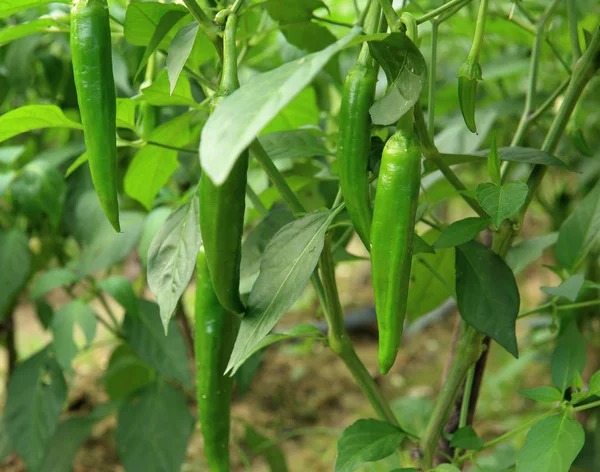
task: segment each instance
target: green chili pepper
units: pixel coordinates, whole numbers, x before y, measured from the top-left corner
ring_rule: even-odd
[[[228,310],[236,314],[242,314],[245,309],[239,294],[241,250],[245,207],[245,196],[247,180],[248,154],[246,150],[238,159],[225,182],[217,187],[204,171],[201,176],[199,193],[200,201],[200,227],[208,265],[215,292],[222,305]],[[235,38],[237,19],[236,14],[229,14],[224,33],[223,70],[219,90],[212,104],[213,110],[228,95],[239,87],[237,72],[237,60]]]
[[[70,17],[70,41],[75,85],[84,133],[84,137],[93,184],[105,214],[116,231],[120,231],[117,186],[116,113],[116,96],[112,65],[109,14],[106,0],[74,0]]]
[[[197,261],[197,277],[195,311],[195,355],[198,416],[204,441],[204,450],[210,472],[226,472],[230,470],[229,457],[230,412],[233,378],[224,374],[240,324],[239,320],[221,306],[213,289],[203,248],[201,248]]]
[[[482,72],[480,64],[467,61],[460,68],[457,73],[458,81],[458,94],[461,111],[466,125],[471,132],[476,133],[475,111],[476,97],[478,83],[482,78]]]
[[[379,333],[379,361],[381,373],[387,373],[394,364],[400,344],[405,316],[411,267],[412,251],[415,218],[419,195],[421,168],[421,155],[420,144],[412,128],[412,114],[410,110],[399,122],[396,133],[389,138],[383,150],[375,198],[373,221],[371,231],[371,256],[374,291]]]
[[[373,103],[377,78],[377,69],[369,53],[368,46],[365,42],[362,47],[356,64],[351,68],[345,80],[339,117],[339,126],[337,156],[340,185],[348,213],[359,236],[367,248],[369,248],[369,237],[372,217],[372,213],[369,192],[369,178],[368,174],[371,128],[369,109]],[[379,2],[372,0],[365,22],[365,32],[372,32],[378,29],[380,14]]]

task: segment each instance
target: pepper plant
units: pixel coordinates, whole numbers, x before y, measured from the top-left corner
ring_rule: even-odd
[[[323,346],[338,355],[371,407],[371,416],[355,420],[339,434],[336,456],[325,470],[454,472],[462,470],[536,472],[599,471],[600,375],[598,357],[600,191],[598,85],[600,62],[600,5],[582,0],[516,1],[183,0],[179,2],[83,0],[51,3],[46,0],[14,0],[0,4],[0,313],[7,360],[6,403],[0,429],[0,458],[19,456],[29,471],[71,471],[74,456],[97,423],[116,416],[114,435],[119,458],[126,471],[181,471],[195,423],[199,424],[204,459],[185,470],[254,470],[253,456],[263,455],[272,472],[291,470],[277,444],[246,423],[243,441],[232,426],[231,404],[248,389],[265,350],[292,340]],[[404,325],[414,326],[437,307],[456,307],[459,316],[446,372],[423,425],[416,428],[382,391],[378,377],[403,371]],[[511,393],[540,403],[540,413],[494,436],[479,437],[477,412],[489,351],[499,349],[513,356],[546,356],[552,384]],[[364,364],[349,333],[335,268],[370,260],[378,335],[378,365]],[[108,343],[111,355],[100,380],[103,399],[81,414],[72,396],[84,356]],[[539,288],[547,299],[529,310],[522,307],[523,269],[542,260],[560,283]],[[47,334],[28,355],[15,340],[20,323],[18,307],[29,300]],[[325,330],[308,321],[282,331],[279,323],[305,293],[315,297]],[[516,439],[519,450],[494,467],[487,459]],[[133,278],[116,274],[134,260],[139,267]],[[193,303],[185,303],[184,292],[194,290]]]

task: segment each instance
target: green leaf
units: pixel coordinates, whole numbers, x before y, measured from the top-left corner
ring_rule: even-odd
[[[597,371],[591,378],[589,384],[589,389],[588,393],[591,395],[600,395],[600,371]]]
[[[9,111],[0,117],[0,143],[8,139],[18,135],[35,129],[63,127],[67,128],[82,129],[82,125],[67,118],[60,108],[54,105],[28,105]]]
[[[515,357],[519,356],[515,331],[520,302],[519,291],[512,271],[499,256],[488,248],[479,243],[472,241],[456,247],[456,286],[457,304],[460,315],[468,324],[489,336],[496,341]]]
[[[35,471],[41,466],[46,448],[54,433],[58,424],[60,413],[67,395],[67,387],[60,367],[48,347],[17,365],[8,386],[7,400],[4,415],[5,425],[14,449],[25,462],[28,470]]]
[[[142,362],[130,346],[123,344],[114,350],[111,356],[105,373],[103,377],[106,392],[112,400],[117,400],[125,398],[130,395],[153,382],[156,378],[155,371],[146,364]]]
[[[433,246],[436,249],[441,249],[454,247],[463,244],[476,238],[480,232],[489,226],[490,222],[489,218],[471,217],[453,223],[444,230]]]
[[[541,291],[555,297],[563,297],[573,302],[576,301],[584,284],[585,278],[584,274],[576,274],[563,281],[558,287],[540,287]]]
[[[199,230],[199,203],[197,193],[184,204],[172,212],[162,225],[154,237],[148,251],[148,284],[160,307],[160,314],[166,334],[171,317],[182,294],[189,283],[195,267],[197,257],[201,244],[201,238]]]
[[[476,190],[477,200],[485,211],[492,217],[495,227],[499,228],[503,220],[515,215],[525,202],[528,192],[528,186],[523,182],[509,182],[499,186],[493,183],[487,183],[479,184]]]
[[[407,435],[401,429],[386,422],[372,419],[363,419],[357,421],[344,430],[338,442],[338,453],[335,466],[335,472],[352,472],[365,462],[373,462],[384,458],[392,454],[400,445]]]
[[[0,2],[0,18],[4,18],[26,10],[38,7],[45,5],[49,3],[69,3],[68,0],[7,0]]]
[[[246,362],[252,355],[268,346],[280,341],[289,339],[300,338],[304,339],[307,338],[311,338],[317,340],[325,340],[325,335],[316,327],[307,323],[303,323],[295,326],[286,332],[269,334],[239,361],[240,365]]]
[[[569,472],[570,467],[582,448],[585,440],[584,428],[575,420],[565,413],[547,418],[534,425],[528,432],[526,442],[518,453],[516,472]]]
[[[575,383],[575,379],[582,373],[586,363],[586,353],[585,340],[578,328],[577,323],[573,320],[567,322],[559,334],[551,360],[552,383],[562,392]]]
[[[232,375],[239,368],[242,362],[266,336],[284,314],[293,304],[302,293],[316,267],[323,248],[326,230],[335,214],[328,211],[316,211],[286,225],[270,241],[263,256],[259,275],[253,287],[248,300],[246,315],[242,320],[240,329],[227,369]]]
[[[126,471],[135,471],[171,472],[180,470],[184,460],[189,439],[193,430],[194,420],[189,410],[184,393],[166,381],[160,381],[144,389],[132,397],[124,401],[119,410],[116,434],[117,449]]]
[[[325,147],[323,140],[314,130],[306,129],[295,129],[295,130],[276,132],[263,135],[258,139],[269,156],[272,160],[285,159],[292,159],[319,156],[330,156],[335,155]]]
[[[31,262],[31,254],[29,248],[27,235],[21,230],[17,228],[13,228],[6,231],[0,231],[0,288],[0,320],[4,317],[22,288],[24,287],[28,279]]]
[[[52,290],[78,281],[78,277],[71,270],[63,268],[58,268],[56,269],[51,269],[47,271],[36,280],[30,292],[30,298],[34,299],[42,296]]]
[[[467,450],[477,450],[481,448],[485,443],[477,434],[471,426],[465,426],[458,429],[452,436],[450,445],[454,448],[459,448]]]
[[[492,145],[489,152],[488,157],[488,173],[490,178],[492,182],[498,186],[502,185],[501,183],[500,159],[496,143],[496,136],[495,133],[492,137]]]
[[[180,382],[186,389],[192,389],[192,384],[185,344],[180,330],[174,319],[170,321],[168,335],[165,335],[159,313],[158,306],[154,303],[144,300],[140,300],[139,310],[141,315],[135,316],[127,312],[123,324],[123,329],[126,338],[130,345],[142,361],[154,368],[164,376],[169,378],[173,378]]]
[[[154,80],[152,84],[141,89],[144,100],[151,105],[158,106],[183,106],[196,107],[197,104],[191,93],[191,88],[188,80],[179,80],[171,92],[171,88],[167,71],[163,69]]]
[[[564,267],[571,270],[580,264],[585,258],[596,242],[600,233],[600,182],[584,199],[578,202],[577,206],[568,218],[562,223],[556,247],[556,255],[559,263]]]
[[[562,393],[554,387],[550,386],[542,386],[524,390],[520,390],[518,393],[521,395],[534,400],[538,402],[547,403],[551,403],[559,401],[562,401],[563,397]]]
[[[358,35],[360,28],[354,28],[351,32],[335,43],[320,52],[311,54],[298,60],[287,63],[278,68],[255,76],[221,103],[210,117],[203,128],[200,143],[200,156],[202,167],[216,184],[223,183],[241,152],[245,149],[268,123],[299,93],[305,88],[334,55],[344,48],[351,39]]]
[[[410,321],[413,321],[437,307],[449,297],[454,296],[455,274],[455,258],[452,250],[439,249],[433,254],[422,253],[413,255],[410,284],[407,305],[407,315]],[[430,245],[438,237],[439,232],[432,230],[423,235],[423,240]]]
[[[79,300],[75,300],[61,307],[54,315],[51,322],[51,326],[54,336],[54,347],[56,354],[56,359],[64,371],[68,372],[72,372],[71,363],[74,358],[84,349],[88,347],[93,341],[96,335],[97,321],[95,313],[90,306]],[[84,342],[75,339],[75,328],[76,324],[80,328],[86,338]]]
[[[139,304],[131,283],[124,276],[114,276],[101,280],[99,284],[100,289],[106,292],[120,304],[124,308],[126,312],[134,315],[138,315]]]
[[[44,33],[65,33],[69,31],[68,24],[62,22],[57,18],[43,17],[27,22],[9,26],[0,30],[0,46],[4,45],[13,41],[30,35]],[[64,19],[68,22],[68,18],[66,16]],[[0,4],[0,10],[2,7]]]
[[[541,257],[544,250],[555,244],[558,238],[558,232],[554,232],[545,235],[525,240],[510,248],[506,257],[506,262],[513,271],[516,276],[529,265]]]
[[[48,216],[53,227],[57,229],[63,212],[63,208],[67,190],[65,182],[60,172],[54,168],[43,165],[43,166],[36,162],[31,162],[23,169],[22,174],[13,181],[11,187],[15,204],[17,210],[33,219],[40,219],[44,214]]]
[[[386,75],[389,84],[385,95],[377,100],[370,108],[370,113],[373,123],[379,125],[388,125],[394,123],[416,104],[426,80],[426,66],[425,61],[419,50],[409,38],[403,33],[392,33],[381,41],[372,41],[368,43],[371,54],[376,61],[380,64]]]

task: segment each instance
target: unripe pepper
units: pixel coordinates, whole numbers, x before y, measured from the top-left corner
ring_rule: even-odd
[[[116,231],[120,231],[117,186],[116,114],[116,96],[112,65],[110,27],[107,0],[74,0],[70,16],[70,41],[74,78],[92,181],[103,211]]]
[[[216,185],[204,171],[201,176],[199,189],[200,207],[200,227],[208,265],[216,296],[226,309],[238,315],[243,313],[245,309],[239,293],[241,252],[244,219],[248,161],[249,155],[245,150],[239,157],[229,175],[222,185]],[[213,110],[227,96],[239,87],[237,72],[237,60],[235,38],[237,19],[236,14],[229,14],[224,33],[223,71],[218,91],[212,104]]]
[[[421,166],[421,155],[420,144],[412,128],[412,109],[400,121],[396,132],[387,141],[383,151],[376,192],[373,220],[371,230],[371,256],[374,292],[379,334],[379,363],[381,373],[386,374],[394,364],[400,344],[405,316],[411,268],[414,227],[420,186]]]
[[[372,217],[372,213],[369,191],[369,177],[368,173],[370,144],[371,140],[371,122],[369,110],[374,100],[375,90],[377,79],[377,69],[369,53],[368,46],[365,42],[362,47],[356,64],[350,70],[345,80],[339,117],[339,126],[337,156],[340,185],[348,213],[357,233],[367,248],[369,248],[369,237]],[[379,26],[380,10],[379,2],[372,1],[365,22],[365,32],[375,32]]]
[[[224,374],[241,321],[221,306],[213,289],[203,248],[201,248],[197,261],[197,277],[195,311],[195,355],[198,416],[204,441],[204,450],[210,472],[226,472],[230,471],[229,456],[230,414],[233,378]]]

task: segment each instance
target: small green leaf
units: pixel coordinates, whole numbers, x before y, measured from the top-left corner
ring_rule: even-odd
[[[489,218],[470,217],[455,222],[445,229],[433,246],[436,249],[441,249],[454,247],[463,244],[476,238],[479,233],[489,226],[490,222]]]
[[[519,356],[515,331],[520,302],[519,291],[512,271],[499,256],[488,248],[479,243],[472,241],[456,247],[456,286],[457,304],[460,315],[466,322],[478,330],[486,334],[496,341],[515,357]]]
[[[488,157],[488,173],[490,178],[493,183],[499,186],[501,185],[500,159],[497,148],[496,141],[496,136],[495,133],[492,137],[492,143]]]
[[[477,434],[471,426],[464,426],[456,431],[452,436],[450,445],[454,448],[459,448],[467,450],[476,450],[481,448],[485,443]]]
[[[525,202],[528,192],[528,186],[523,182],[508,182],[501,186],[491,183],[487,183],[479,184],[476,190],[477,200],[485,211],[492,217],[495,227],[499,228],[503,220],[515,215]]]
[[[569,472],[571,465],[584,445],[585,437],[584,429],[576,420],[564,413],[543,420],[533,426],[528,433],[526,441],[518,454],[516,472]]]
[[[77,282],[79,279],[73,271],[65,268],[59,268],[55,269],[51,269],[47,271],[36,280],[30,292],[30,298],[34,299],[42,296],[54,289],[60,287]]]
[[[368,43],[371,54],[381,66],[385,73],[389,84],[385,95],[377,100],[370,108],[370,113],[373,123],[379,125],[388,125],[394,123],[415,105],[426,80],[426,66],[424,58],[418,49],[405,33],[392,33],[381,41],[372,41]]]
[[[551,361],[552,383],[562,392],[574,384],[576,376],[582,373],[586,363],[586,353],[585,340],[580,331],[575,321],[567,321],[567,325],[562,328],[557,340],[555,349],[552,355]]]
[[[241,325],[227,369],[232,375],[238,369],[242,362],[266,336],[284,314],[293,304],[302,293],[316,267],[323,248],[326,230],[335,214],[329,211],[316,211],[286,225],[270,241],[263,256],[259,275],[253,287],[248,300],[246,316],[242,320]]]
[[[201,238],[199,230],[199,201],[196,193],[192,198],[171,213],[157,232],[148,251],[148,284],[159,304],[161,317],[166,333],[169,322],[179,300],[190,281],[195,267],[196,260],[201,244]]]
[[[585,278],[584,274],[576,274],[563,281],[558,287],[546,287],[544,286],[540,288],[543,292],[556,297],[563,297],[571,301],[576,301],[584,284]]]
[[[386,422],[372,419],[363,419],[357,421],[344,430],[341,437],[338,442],[338,453],[335,466],[335,472],[352,472],[364,463],[377,461],[391,455],[405,439],[406,435],[401,429]]]
[[[520,390],[518,393],[521,395],[534,400],[538,402],[547,403],[551,403],[559,401],[562,401],[563,397],[562,393],[554,387],[550,386],[542,386],[524,390]]]
[[[6,140],[22,133],[36,129],[61,127],[78,129],[82,129],[81,124],[68,119],[60,108],[55,105],[27,105],[10,111],[0,116],[0,143]]]
[[[564,267],[571,270],[580,264],[585,258],[596,242],[600,233],[600,182],[595,187],[584,199],[579,202],[574,210],[564,222],[561,226],[556,247],[556,255],[559,263]]]

